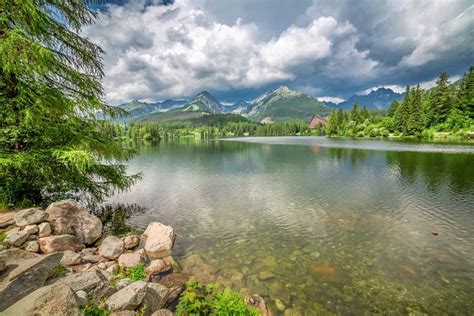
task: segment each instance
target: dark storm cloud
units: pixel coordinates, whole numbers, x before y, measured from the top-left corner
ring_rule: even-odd
[[[202,90],[209,90],[216,95],[229,100],[250,99],[270,88],[283,84],[317,96],[348,97],[353,93],[377,86],[401,87],[433,80],[442,70],[460,76],[474,61],[474,4],[470,1],[384,1],[298,0],[262,1],[200,0],[154,1],[133,1],[116,1],[101,12],[99,23],[87,29],[84,33],[104,47],[107,53],[105,57],[106,76],[104,84],[109,102],[118,103],[134,98],[160,99],[190,96]]]

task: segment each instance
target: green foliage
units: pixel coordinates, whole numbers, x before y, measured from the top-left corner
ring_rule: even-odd
[[[0,232],[0,245],[5,245],[4,240],[6,237],[7,236],[5,232]]]
[[[145,271],[145,267],[144,264],[141,263],[133,267],[130,267],[126,273],[126,277],[133,281],[145,280],[146,275]]]
[[[53,279],[62,277],[66,275],[67,274],[67,270],[64,266],[60,265],[59,265],[55,267],[51,275],[52,280]]]
[[[95,22],[96,14],[88,9],[84,0],[45,1],[27,0],[0,0],[0,195],[0,205],[40,204],[49,199],[55,199],[72,195],[80,195],[99,202],[114,191],[127,189],[138,177],[125,175],[125,164],[133,155],[133,151],[123,149],[121,145],[100,130],[96,114],[100,112],[107,116],[118,116],[121,111],[102,102],[102,87],[100,82],[104,74],[100,57],[102,49],[79,35],[82,26]]]
[[[192,280],[187,283],[185,291],[181,294],[179,303],[176,309],[176,314],[179,315],[233,315],[238,316],[257,315],[259,314],[257,310],[253,308],[249,308],[241,298],[238,293],[226,288],[221,291],[217,290],[219,286],[215,284],[204,285]]]
[[[116,285],[118,280],[122,279],[127,278],[133,281],[145,280],[146,276],[145,269],[145,265],[141,263],[137,265],[129,268],[121,267],[119,267],[118,271],[114,274],[111,283],[115,288]]]
[[[99,300],[92,295],[90,293],[87,298],[88,301],[86,305],[81,307],[80,308],[81,313],[86,316],[106,316],[110,314],[111,312],[107,310],[105,306],[105,302],[103,300]]]
[[[401,102],[393,101],[385,117],[380,113],[370,112],[365,109],[359,109],[357,101],[349,112],[342,112],[342,110],[333,110],[329,117],[329,121],[326,127],[326,134],[331,136],[370,137],[386,137],[390,135],[397,136],[418,136],[430,138],[434,136],[434,132],[449,132],[453,135],[464,137],[471,135],[474,122],[471,111],[474,107],[474,67],[470,67],[469,71],[459,84],[449,84],[449,76],[445,73],[441,74],[436,86],[428,91],[424,91],[418,86],[413,89],[407,87],[404,98]]]

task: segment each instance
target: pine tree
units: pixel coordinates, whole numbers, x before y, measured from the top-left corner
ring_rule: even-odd
[[[395,114],[399,106],[399,102],[397,100],[393,100],[388,110],[387,115],[390,117],[394,117]]]
[[[0,0],[0,204],[38,204],[50,198],[57,198],[72,194],[80,194],[98,202],[115,190],[128,188],[139,177],[126,175],[124,163],[132,157],[133,152],[124,149],[101,129],[96,114],[101,113],[108,115],[117,115],[119,111],[105,104],[101,99],[103,93],[100,81],[103,76],[101,60],[102,49],[79,35],[82,26],[93,23],[97,16],[87,8],[84,0]]]
[[[409,115],[411,104],[411,93],[410,88],[411,87],[407,86],[405,91],[405,95],[403,99],[401,104],[399,105],[395,114],[396,128],[399,131],[405,134],[408,132],[407,123],[407,122]]]
[[[356,123],[357,124],[361,123],[360,122],[359,107],[359,103],[356,101],[353,105],[353,106],[350,112],[350,119]]]
[[[469,118],[474,119],[474,66],[470,66],[468,73],[464,75],[460,88],[458,92],[458,108],[462,113],[466,113],[469,117]]]
[[[445,122],[450,112],[452,105],[453,100],[452,99],[451,92],[449,86],[450,85],[448,73],[444,72],[440,74],[440,75],[433,90],[431,101],[431,105],[433,113],[433,117],[434,123],[441,123]]]
[[[423,129],[422,106],[422,99],[421,90],[419,84],[415,89],[411,91],[411,95],[409,99],[406,119],[405,130],[406,135],[419,135]]]

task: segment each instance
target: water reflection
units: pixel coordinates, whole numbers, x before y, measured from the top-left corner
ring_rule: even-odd
[[[464,149],[460,153],[422,152],[372,149],[378,145],[375,141],[361,149],[359,143],[351,144],[349,140],[337,141],[345,148],[336,148],[312,139],[293,138],[298,145],[288,145],[289,139],[272,138],[267,144],[217,141],[198,143],[162,143],[158,146],[142,146],[141,155],[131,163],[131,172],[142,171],[145,178],[128,193],[114,197],[115,202],[139,203],[149,209],[130,218],[134,225],[145,226],[150,220],[159,220],[175,226],[178,234],[177,254],[183,261],[190,257],[196,262],[204,262],[202,269],[208,271],[210,265],[218,268],[214,275],[205,277],[248,292],[262,293],[273,307],[281,303],[287,308],[300,308],[307,313],[366,314],[372,312],[401,314],[411,312],[473,314],[474,305],[470,297],[472,291],[474,264],[472,253],[474,218],[471,213],[474,202],[474,156]],[[437,237],[431,233],[433,228],[440,232]],[[191,270],[200,271],[194,264]]]

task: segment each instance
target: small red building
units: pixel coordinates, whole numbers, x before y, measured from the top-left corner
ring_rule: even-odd
[[[312,129],[316,128],[318,125],[322,125],[325,126],[328,122],[327,120],[317,115],[313,115],[309,123],[309,128]]]

